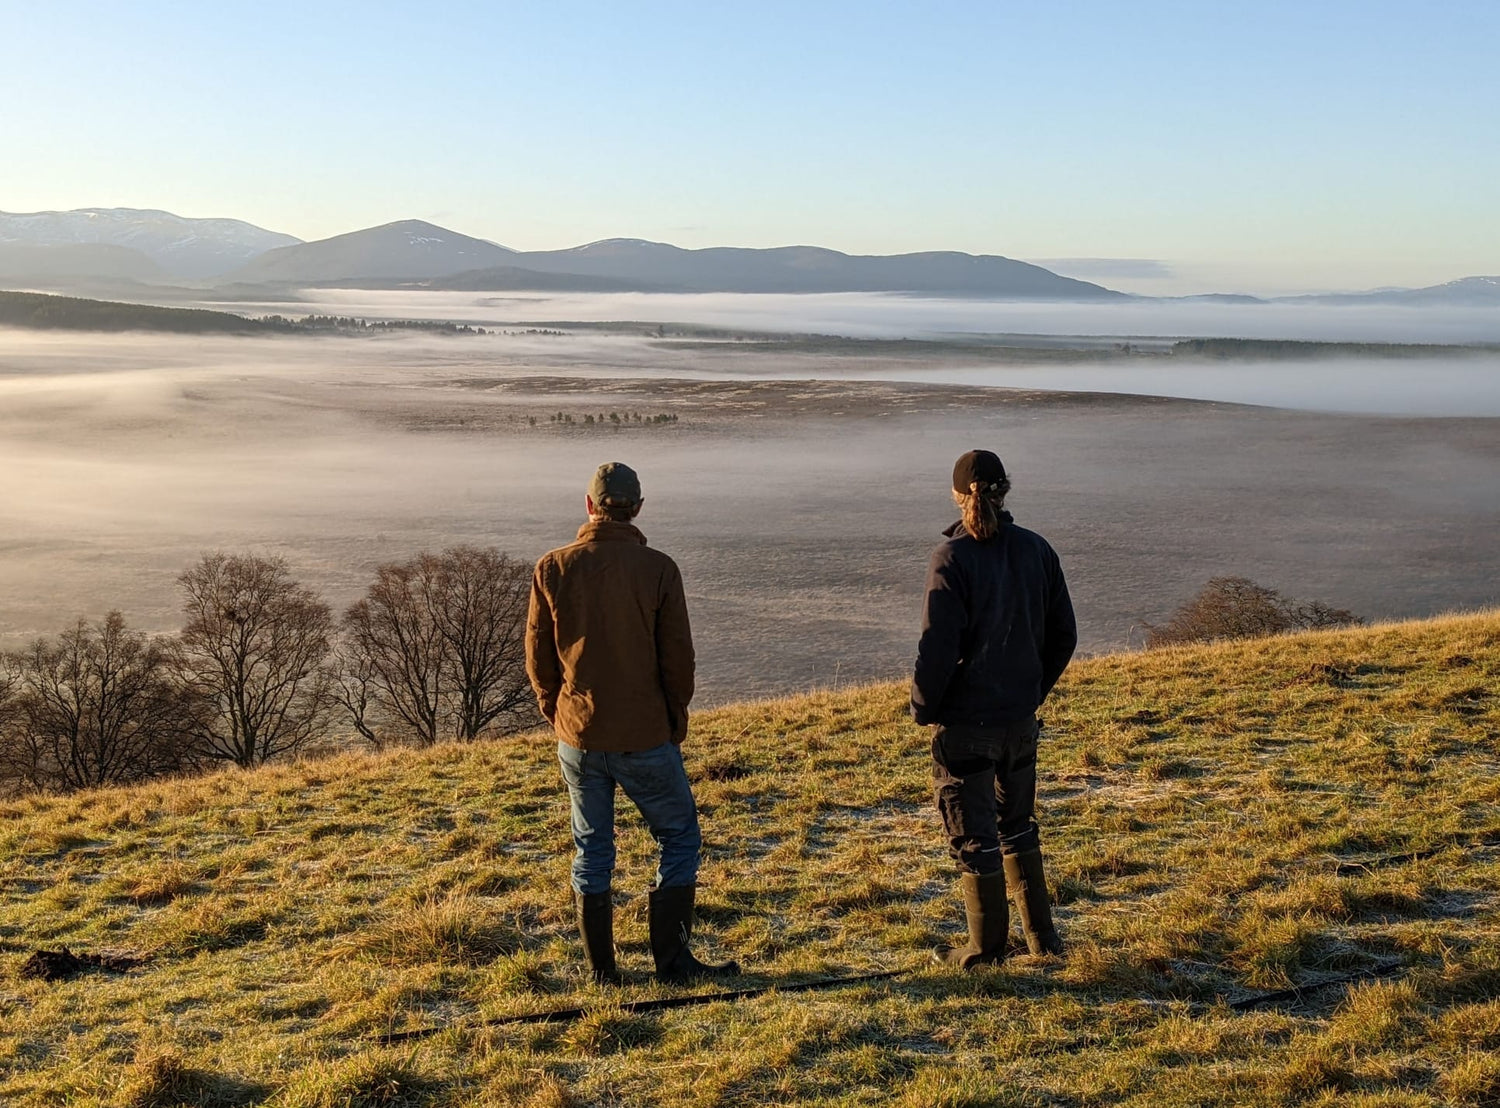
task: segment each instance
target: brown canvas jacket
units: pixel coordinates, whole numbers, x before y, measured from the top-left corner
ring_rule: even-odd
[[[680,570],[669,556],[646,545],[645,536],[631,523],[595,520],[580,528],[576,542],[546,553],[538,562],[533,575],[526,641],[528,674],[542,712],[561,740],[584,750],[641,751],[670,740],[679,743],[687,736],[688,705],[694,692],[694,653]]]

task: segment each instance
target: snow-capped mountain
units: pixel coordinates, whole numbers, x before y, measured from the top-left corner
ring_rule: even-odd
[[[0,213],[0,244],[39,249],[58,248],[103,245],[137,250],[171,278],[198,279],[220,275],[273,248],[294,244],[302,240],[234,219],[198,219],[181,217],[165,211],[122,208],[92,208],[31,213]]]

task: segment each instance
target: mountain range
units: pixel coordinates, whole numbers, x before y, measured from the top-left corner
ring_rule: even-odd
[[[70,212],[0,213],[0,280],[70,286],[88,282],[132,282],[150,286],[177,282],[282,289],[335,285],[371,288],[419,288],[481,291],[523,289],[582,291],[799,292],[884,291],[1054,299],[1115,299],[1123,294],[1013,259],[943,251],[889,256],[853,256],[826,249],[799,246],[764,250],[730,248],[688,249],[635,239],[610,239],[566,250],[522,252],[421,221],[409,219],[307,243],[236,220],[185,219],[165,212],[130,209],[86,209]]]
[[[1001,257],[942,252],[884,256],[854,256],[810,246],[767,249],[712,248],[693,250],[636,239],[610,239],[567,250],[520,252],[414,219],[271,250],[226,275],[226,279],[243,284],[272,283],[303,286],[324,281],[357,281],[366,286],[381,281],[407,286],[415,279],[433,279],[426,287],[478,289],[557,286],[556,278],[584,279],[583,287],[655,291],[796,293],[858,291],[901,291],[985,296],[1066,299],[1116,298],[1124,295],[1090,283],[1062,277],[1040,267]]]
[[[140,295],[175,284],[276,293],[315,286],[395,289],[790,293],[895,292],[973,297],[1100,301],[1128,298],[1126,294],[1005,257],[954,252],[926,252],[887,256],[859,256],[817,247],[687,249],[638,239],[614,238],[564,250],[522,252],[419,220],[400,221],[309,242],[234,219],[190,219],[159,210],[93,208],[23,214],[0,212],[0,283],[69,289],[140,286]],[[1272,298],[1282,302],[1430,306],[1500,306],[1500,277],[1469,277],[1428,288]],[[1209,297],[1245,303],[1264,302],[1249,296]]]

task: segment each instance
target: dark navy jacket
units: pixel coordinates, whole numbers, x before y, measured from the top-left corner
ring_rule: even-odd
[[[1032,717],[1067,666],[1078,642],[1075,618],[1058,556],[1042,536],[1012,524],[1010,513],[1003,513],[999,532],[987,542],[975,541],[959,523],[944,533],[951,537],[934,551],[928,569],[922,628],[911,695],[911,714],[919,724],[995,726]]]

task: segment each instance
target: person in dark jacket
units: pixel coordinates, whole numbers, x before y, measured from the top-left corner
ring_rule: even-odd
[[[1034,806],[1040,707],[1068,664],[1077,644],[1076,623],[1059,559],[1044,538],[1015,524],[1003,505],[1011,483],[997,454],[975,449],[958,458],[953,475],[953,496],[963,515],[932,555],[927,576],[922,629],[911,692],[911,712],[917,723],[934,726],[932,749],[935,798],[960,874],[969,935],[967,945],[937,948],[936,960],[966,969],[1004,959],[1009,928],[1007,888],[1032,954],[1062,955],[1063,945],[1051,918]]]
[[[689,950],[701,840],[696,806],[679,748],[688,731],[688,706],[694,691],[694,654],[682,579],[671,557],[652,548],[632,522],[644,503],[637,474],[623,463],[607,463],[595,472],[584,502],[589,516],[573,543],[549,552],[538,561],[533,575],[526,638],[527,671],[542,714],[555,729],[562,775],[569,791],[575,855],[571,869],[576,915],[590,970],[597,983],[619,983],[613,938],[614,801],[618,785],[639,809],[662,852],[648,909],[650,941],[658,978],[665,981],[737,974],[738,964],[710,965],[698,961]]]

